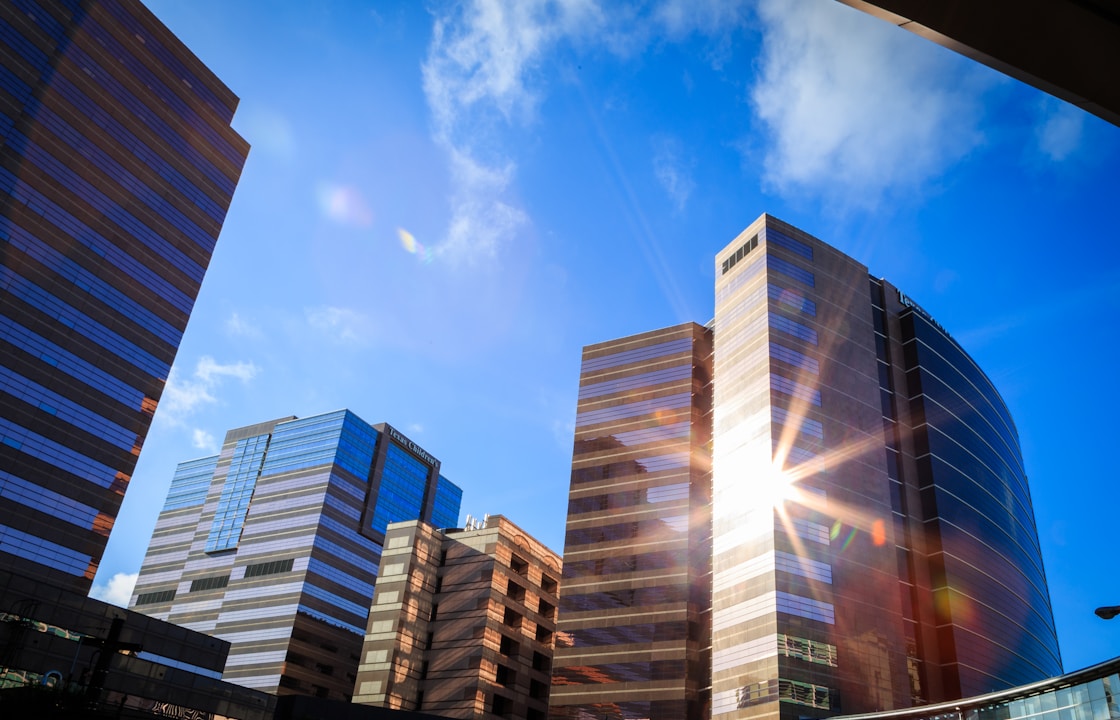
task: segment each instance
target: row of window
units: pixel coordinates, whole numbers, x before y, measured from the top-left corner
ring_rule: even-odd
[[[605,408],[577,413],[576,422],[576,428],[584,426],[636,417],[643,415],[652,415],[662,411],[686,408],[690,406],[692,400],[690,392],[683,392],[656,398],[617,405]]]
[[[208,253],[212,253],[216,238],[198,225],[163,196],[164,190],[151,187],[127,169],[97,144],[70,125],[54,112],[37,100],[33,100],[23,110],[35,116],[40,126],[46,128],[67,145],[75,153],[87,159],[100,172],[112,178],[121,189],[130,196],[126,203],[135,198]],[[220,227],[224,214],[211,202],[216,214],[211,216],[215,226]],[[102,180],[98,177],[98,182],[107,189]]]
[[[0,524],[0,552],[17,556],[38,564],[56,569],[71,575],[92,579],[96,568],[90,556],[46,539]]]
[[[77,218],[72,214],[5,168],[0,167],[0,189],[52,224],[65,235],[100,256],[144,287],[182,312],[189,314],[193,305],[192,295],[180,289],[155,269],[140,261]],[[166,270],[172,266],[168,265],[161,269]]]
[[[627,522],[588,528],[571,529],[567,531],[565,537],[565,547],[567,551],[579,545],[639,539],[646,541],[677,539],[678,533],[687,531],[688,521],[687,514],[670,517]]]
[[[59,160],[18,131],[12,129],[6,143],[26,161],[32,163],[35,167],[60,184],[122,230],[149,247],[195,283],[201,283],[206,267],[166,239],[83,177],[73,168]]]
[[[552,684],[561,686],[568,685],[631,682],[649,682],[661,680],[678,680],[685,676],[686,666],[684,659],[621,663],[612,663],[590,666],[572,666],[555,668],[552,678]]]
[[[87,530],[94,529],[98,524],[99,511],[93,507],[62,494],[15,476],[5,471],[0,470],[0,497],[20,504]],[[104,526],[103,531],[107,536],[109,528]]]
[[[89,362],[32,332],[23,326],[6,317],[0,316],[0,337],[1,337],[75,379],[119,401],[131,410],[141,410],[145,405],[146,396],[140,391]]]
[[[127,296],[118,289],[19,226],[7,218],[0,218],[0,241],[7,240],[10,245],[90,294],[136,324],[170,345],[177,346],[181,339],[182,331],[157,315],[144,305]]]
[[[758,244],[758,235],[756,234],[727,258],[723,261],[721,275],[724,275],[748,254],[748,253],[757,248]]]
[[[581,375],[587,375],[591,372],[654,359],[692,350],[692,338],[684,338],[645,346],[635,349],[620,352],[582,361]]]
[[[0,268],[0,287],[35,308],[58,320],[61,324],[71,328],[114,355],[128,362],[147,374],[157,378],[167,378],[170,366],[110,329],[8,268]]]
[[[77,403],[26,378],[5,367],[0,366],[0,390],[33,406],[37,407],[82,430],[100,438],[127,452],[131,452],[139,440],[137,433],[127,429],[90,410],[84,405]]]
[[[680,584],[672,585],[596,592],[583,594],[566,594],[561,597],[561,612],[576,612],[623,608],[647,607],[654,605],[681,603],[689,600],[689,586]]]
[[[583,400],[610,394],[623,392],[690,378],[692,373],[692,367],[691,362],[678,366],[591,384],[579,388],[578,400]]]
[[[46,462],[78,477],[105,488],[111,487],[118,477],[118,471],[70,448],[20,426],[0,417],[0,441],[8,446]]]

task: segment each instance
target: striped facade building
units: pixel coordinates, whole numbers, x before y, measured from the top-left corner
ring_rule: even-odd
[[[300,419],[290,417],[230,430],[218,455],[179,464],[146,555],[129,607],[231,642],[223,679],[276,694],[303,694],[350,700],[387,523],[405,519],[421,519],[439,526],[456,525],[462,491],[440,474],[440,462],[389,424],[371,425],[347,410]]]
[[[418,520],[390,525],[382,557],[375,600],[371,610],[353,702],[463,719],[516,718],[543,720],[547,713],[551,665],[553,657],[561,564],[560,557],[502,515],[488,516],[480,526],[440,530]]]
[[[137,0],[6,0],[0,3],[0,568],[85,594],[89,591],[194,304],[250,146],[230,126],[239,99]]]
[[[550,717],[555,720],[646,718],[707,719],[707,671],[709,651],[711,331],[691,323],[586,347],[583,354],[565,544],[560,620],[552,682]]]
[[[554,720],[672,720],[681,718],[796,720],[896,709],[1000,691],[1061,674],[1062,667],[1030,495],[1014,422],[993,383],[942,326],[910,298],[838,249],[765,214],[716,255],[711,355],[667,354],[680,326],[588,347],[583,356],[565,549],[565,569],[551,715]],[[681,564],[660,564],[656,549],[686,545],[674,527],[708,543],[706,557],[693,559],[696,594],[707,602],[685,612]],[[668,688],[687,689],[678,700],[705,706],[702,712],[668,701]],[[711,652],[690,655],[693,626]],[[710,491],[710,519],[689,498],[705,498]],[[695,626],[643,624],[688,618]]]

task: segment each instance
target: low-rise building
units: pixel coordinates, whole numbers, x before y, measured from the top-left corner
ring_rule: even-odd
[[[466,529],[440,530],[422,522],[401,522],[388,526],[376,594],[370,612],[353,702],[468,719],[501,717],[537,720],[546,717],[562,558],[503,516],[489,516],[479,525],[469,523]]]

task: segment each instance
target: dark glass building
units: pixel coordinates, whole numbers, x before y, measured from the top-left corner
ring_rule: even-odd
[[[552,681],[550,717],[558,720],[617,718],[668,718],[698,720],[708,717],[707,676],[709,645],[710,541],[711,331],[690,323],[586,347],[583,352],[565,546],[560,619]]]
[[[130,608],[227,641],[231,644],[222,679],[275,694],[303,694],[350,700],[388,523],[416,518],[443,528],[457,525],[462,490],[440,474],[440,462],[389,424],[370,425],[346,409],[301,419],[290,417],[230,430],[218,455],[179,464],[139,574]]]
[[[993,384],[943,328],[916,303],[853,259],[790,225],[764,215],[716,256],[715,318],[712,325],[711,384],[695,383],[694,405],[711,404],[710,420],[697,414],[693,431],[705,450],[691,454],[690,497],[711,496],[710,575],[704,576],[711,622],[697,624],[711,648],[693,663],[624,635],[580,653],[579,692],[590,701],[574,714],[560,705],[572,675],[564,650],[557,651],[553,712],[555,716],[663,720],[687,716],[681,706],[630,705],[634,688],[650,687],[684,669],[684,686],[709,688],[712,718],[819,718],[934,703],[1013,687],[1061,674],[1061,663],[1031,503],[1014,423]],[[598,452],[630,462],[610,425],[639,407],[664,418],[672,393],[637,382],[617,388],[594,407],[596,425],[586,426],[590,361],[601,346],[585,349],[571,488],[559,635],[584,627],[585,617],[572,593],[616,606],[619,616],[665,608],[642,608],[661,573],[615,576],[597,571],[640,558],[623,538],[644,533],[641,512],[584,507],[588,440]],[[594,573],[582,590],[574,590],[585,540],[579,525],[607,523],[613,536],[596,536]],[[606,498],[623,497],[629,478],[614,481],[608,468],[594,487]],[[684,695],[702,705],[710,700],[702,691]],[[619,625],[596,618],[598,628]]]
[[[89,589],[174,358],[249,149],[229,126],[238,98],[136,0],[8,0],[0,4],[0,567],[86,593]]]

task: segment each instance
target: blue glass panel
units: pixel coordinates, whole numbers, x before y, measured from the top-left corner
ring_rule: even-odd
[[[205,552],[215,552],[235,548],[240,539],[243,526],[268,447],[270,435],[260,435],[239,440],[236,444],[227,476],[223,485],[214,518],[211,525],[205,548]]]
[[[204,503],[210,487],[219,457],[211,456],[181,463],[178,465],[170,486],[163,510],[169,510],[200,505]]]
[[[457,527],[461,505],[462,489],[441,475],[438,477],[431,524],[438,528]]]
[[[370,528],[376,532],[384,533],[388,523],[421,518],[424,498],[430,468],[403,449],[394,444],[390,443],[387,451],[385,465],[379,483],[377,500]]]

